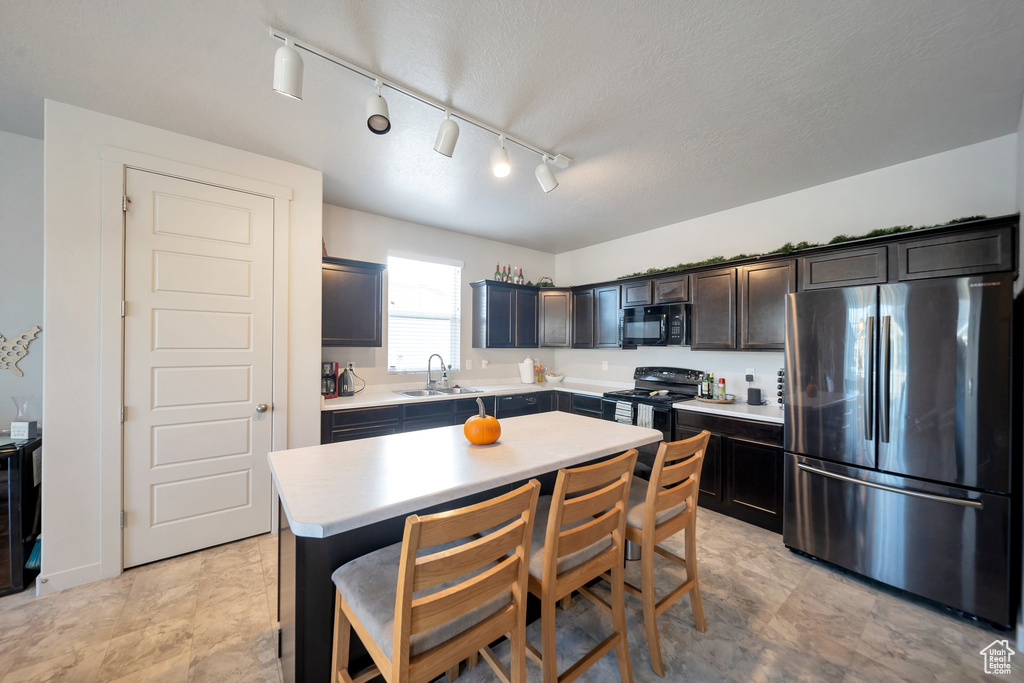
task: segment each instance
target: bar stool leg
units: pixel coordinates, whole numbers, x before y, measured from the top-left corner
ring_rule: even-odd
[[[332,662],[332,683],[338,682],[340,672],[348,669],[351,629],[351,625],[342,609],[342,597],[336,590],[335,601],[336,599],[334,626],[334,632]]]
[[[620,637],[616,646],[616,652],[621,682],[626,683],[632,683],[631,666],[628,647],[625,608],[624,569],[621,565],[617,564],[611,569],[612,614],[614,627],[618,632]]]
[[[551,599],[542,599],[541,628],[542,632],[542,670],[544,683],[557,683],[558,679],[556,645],[556,630],[555,626],[556,610],[556,601]]]
[[[654,580],[654,554],[653,547],[644,547],[642,551],[641,564],[642,582],[641,580],[643,611],[652,668],[657,675],[664,676],[664,670],[661,653],[657,622]]]
[[[699,585],[697,566],[697,559],[695,525],[691,525],[685,530],[686,574],[687,581],[693,580],[693,585],[690,592],[691,604],[696,628],[702,632],[706,632],[706,627]]]

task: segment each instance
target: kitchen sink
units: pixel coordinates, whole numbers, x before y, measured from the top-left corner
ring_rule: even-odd
[[[424,389],[422,390],[409,390],[395,391],[394,393],[410,397],[425,397],[445,395],[445,392],[429,389]]]
[[[437,390],[444,394],[461,394],[480,393],[483,391],[478,389],[465,387],[454,387],[450,388]]]

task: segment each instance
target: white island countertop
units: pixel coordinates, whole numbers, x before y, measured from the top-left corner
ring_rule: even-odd
[[[673,408],[743,419],[780,424],[784,424],[784,412],[777,404],[761,405],[751,405],[744,403],[720,404],[706,403],[695,400],[673,403]]]
[[[466,440],[461,425],[275,452],[268,456],[277,489],[292,532],[297,536],[323,538],[529,478],[662,440],[661,431],[560,412],[551,412],[500,420],[502,435],[496,444],[475,447]]]
[[[464,394],[449,394],[427,397],[411,397],[399,394],[390,389],[373,386],[350,397],[341,397],[322,400],[322,410],[328,411],[447,400],[546,391],[556,391],[582,394],[599,397],[606,392],[628,388],[632,388],[632,384],[619,382],[591,383],[576,381],[550,382],[528,384],[511,382],[495,384],[474,383],[473,379],[458,382],[463,386],[480,390],[479,392]],[[416,389],[423,388],[417,385]]]

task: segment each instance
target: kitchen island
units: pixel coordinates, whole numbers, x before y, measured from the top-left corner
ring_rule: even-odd
[[[662,440],[661,431],[558,412],[503,419],[501,440],[489,446],[473,446],[465,440],[461,425],[270,453],[269,460],[280,501],[279,568],[278,590],[282,666],[286,680],[329,682],[333,628],[334,588],[329,576],[343,563],[401,540],[406,516],[413,513],[427,513],[460,507],[504,493],[520,482]],[[353,664],[364,652],[356,637],[352,642]]]

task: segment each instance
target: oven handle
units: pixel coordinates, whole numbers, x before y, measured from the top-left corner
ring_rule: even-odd
[[[947,503],[959,506],[981,509],[983,505],[982,501],[948,497],[900,488],[859,479],[811,467],[802,463],[797,463],[798,469],[811,473],[846,482],[918,498]]]

